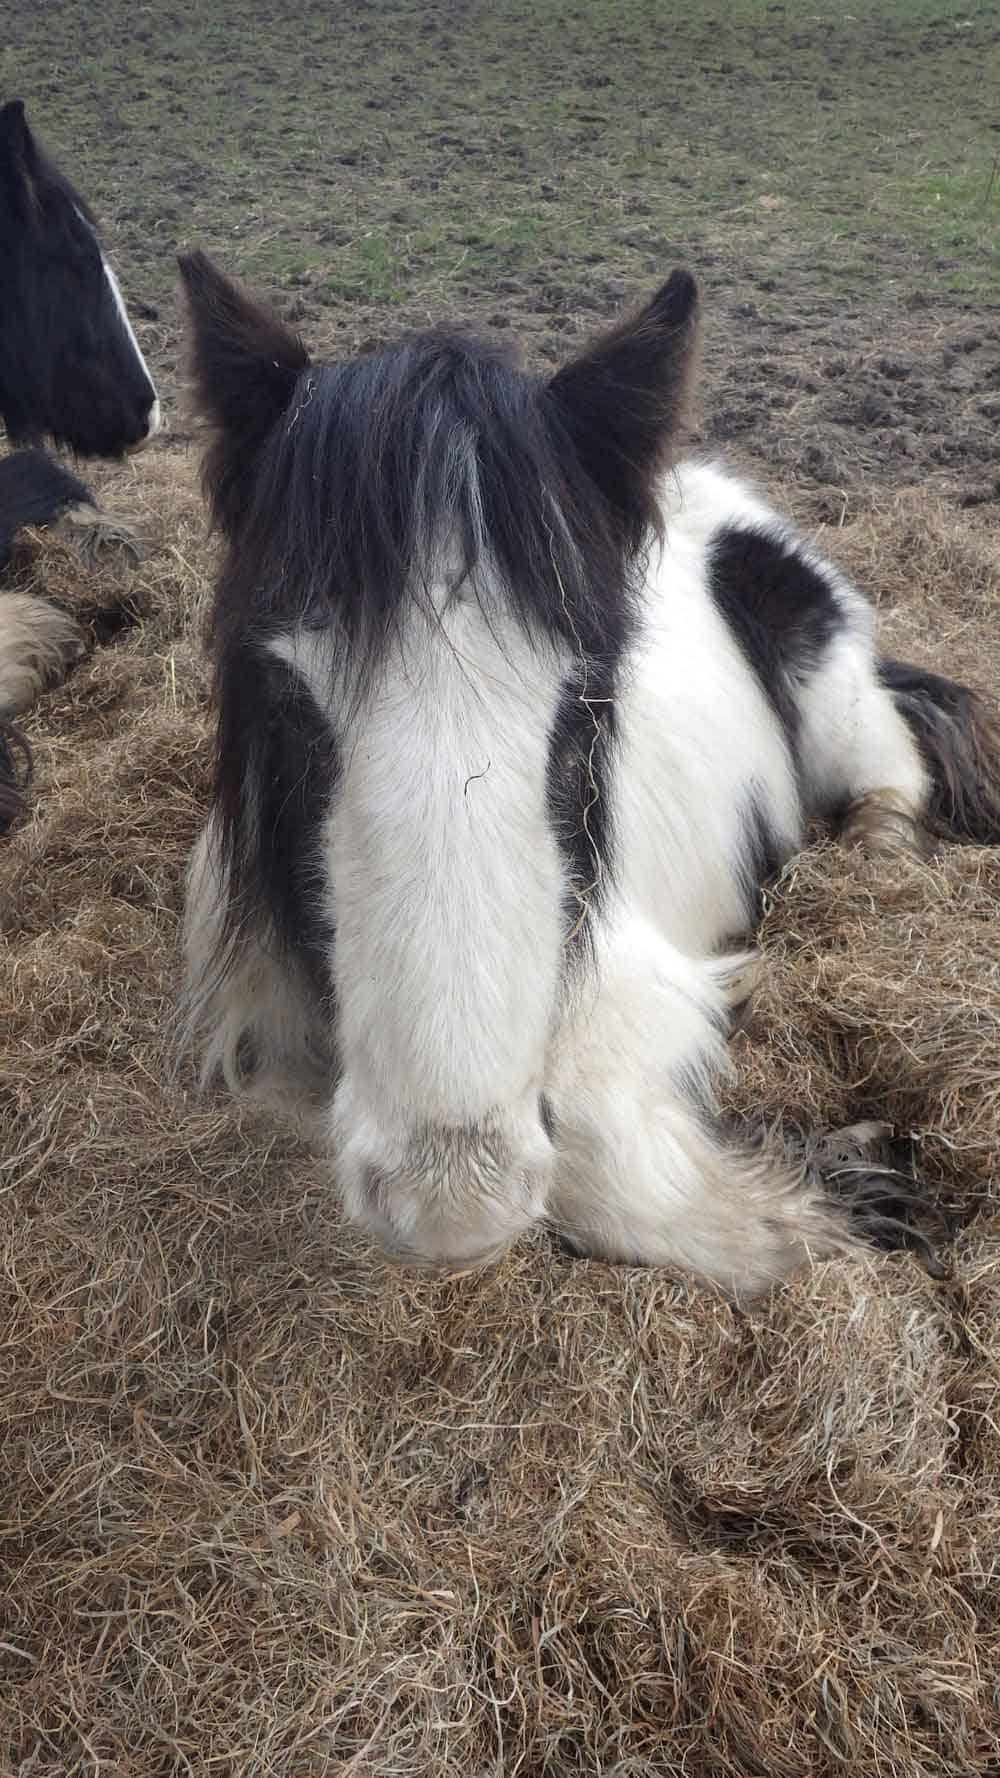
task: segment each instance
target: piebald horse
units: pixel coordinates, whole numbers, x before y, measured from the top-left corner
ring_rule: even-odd
[[[865,1217],[780,1156],[734,1139],[715,1107],[734,1014],[751,990],[756,964],[746,945],[764,883],[804,842],[809,821],[823,816],[869,847],[921,846],[930,832],[992,843],[1000,836],[1000,746],[989,709],[969,690],[881,656],[869,600],[746,485],[715,462],[675,457],[696,356],[696,284],[678,270],[648,303],[548,378],[528,374],[500,350],[459,333],[429,332],[352,359],[320,365],[279,321],[196,253],[183,259],[200,401],[212,429],[204,480],[227,547],[210,620],[217,722],[214,794],[187,880],[183,1026],[209,1078],[220,1072],[231,1089],[306,1105],[348,1216],[398,1256],[450,1267],[482,1262],[538,1223],[555,1228],[575,1251],[628,1262],[678,1264],[741,1295],[762,1289],[807,1257],[862,1245]]]
[[[0,416],[11,444],[38,447],[46,438],[82,457],[117,457],[144,446],[160,426],[160,409],[156,391],[129,320],[118,282],[101,246],[94,217],[86,203],[40,149],[18,100],[0,106]],[[82,649],[74,620],[41,598],[0,591],[0,833],[10,824],[23,805],[22,779],[27,750],[10,725]],[[79,478],[39,449],[29,447],[0,460],[0,571],[7,564],[17,531],[25,525],[46,525],[67,514],[101,522],[91,496]]]

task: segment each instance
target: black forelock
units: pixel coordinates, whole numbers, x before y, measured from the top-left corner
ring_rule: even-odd
[[[346,363],[302,370],[291,402],[258,460],[219,592],[215,621],[222,637],[250,621],[335,623],[358,672],[370,671],[395,631],[406,599],[423,596],[434,568],[434,552],[446,535],[460,542],[463,570],[483,598],[480,570],[488,558],[516,615],[528,629],[559,638],[584,658],[617,659],[629,629],[628,548],[613,512],[580,463],[546,386],[497,348],[461,334],[432,331]]]

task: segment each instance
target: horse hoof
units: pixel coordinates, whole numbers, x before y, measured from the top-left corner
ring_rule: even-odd
[[[905,800],[892,792],[873,792],[857,800],[848,810],[842,826],[842,838],[845,844],[859,847],[868,854],[877,856],[906,854],[920,858],[929,858],[932,849],[929,836],[921,823]]]

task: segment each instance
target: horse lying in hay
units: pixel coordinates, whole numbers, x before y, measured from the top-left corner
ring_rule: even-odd
[[[310,1099],[349,1216],[401,1257],[452,1265],[484,1260],[536,1222],[556,1227],[575,1251],[624,1261],[679,1264],[742,1295],[765,1287],[806,1256],[865,1244],[865,1215],[765,1148],[733,1141],[713,1103],[734,1015],[754,982],[753,955],[731,948],[754,924],[762,883],[803,844],[809,819],[830,816],[867,848],[921,847],[929,831],[987,843],[1000,839],[1000,730],[970,690],[878,656],[868,600],[740,482],[710,461],[671,462],[695,360],[697,293],[691,277],[676,271],[651,302],[545,381],[526,374],[485,343],[432,332],[349,362],[318,366],[282,325],[196,254],[183,258],[200,400],[213,428],[205,483],[228,546],[211,619],[218,721],[213,806],[189,867],[185,923],[184,1038],[234,1091]]]
[[[99,243],[95,219],[81,197],[39,149],[18,100],[0,107],[0,415],[11,443],[36,445],[46,437],[84,457],[116,457],[142,447],[158,431],[160,414],[156,391],[129,321],[119,286]],[[27,764],[27,749],[9,725],[82,649],[76,623],[42,599],[11,593],[0,595],[0,833],[23,807],[20,765]],[[104,522],[83,482],[38,449],[27,449],[0,460],[0,569],[7,565],[17,531],[27,525],[46,525],[66,515],[100,526]]]

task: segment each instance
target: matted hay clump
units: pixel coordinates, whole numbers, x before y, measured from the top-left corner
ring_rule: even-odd
[[[904,1778],[996,1772],[1000,1734],[1000,1224],[990,1186],[1000,1150],[1000,854],[950,850],[937,867],[865,863],[828,846],[799,860],[775,895],[764,929],[772,967],[735,1093],[739,1107],[833,1123],[876,1113],[912,1134],[928,1191],[960,1216],[948,1281],[933,1281],[912,1255],[822,1265],[746,1313],[674,1276],[567,1260],[539,1239],[485,1275],[440,1284],[391,1270],[339,1227],[322,1167],[282,1129],[220,1103],[171,1100],[160,1086],[183,862],[204,804],[206,719],[194,621],[212,574],[192,459],[166,450],[105,483],[105,500],[141,523],[152,549],[138,570],[112,564],[85,581],[72,548],[51,538],[20,571],[87,616],[95,652],[36,713],[34,816],[2,851],[0,1282],[0,1772],[33,1777],[540,1778],[564,1774]],[[998,686],[998,538],[980,514],[955,515],[911,496],[853,517],[825,542],[881,591],[896,648]]]

